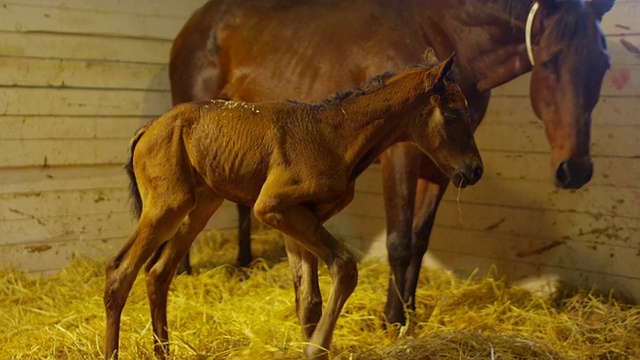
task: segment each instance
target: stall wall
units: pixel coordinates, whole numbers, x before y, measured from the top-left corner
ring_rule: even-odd
[[[128,202],[127,178],[121,165],[126,161],[129,139],[141,123],[166,111],[171,105],[167,68],[168,56],[172,40],[193,10],[202,4],[203,0],[124,0],[114,1],[92,0],[0,0],[0,267],[10,265],[32,272],[52,271],[66,266],[75,254],[82,253],[92,256],[111,254],[129,235],[134,225]],[[223,228],[236,224],[233,211],[223,212],[212,225]]]

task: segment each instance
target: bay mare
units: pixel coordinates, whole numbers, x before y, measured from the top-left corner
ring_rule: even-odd
[[[346,206],[353,197],[355,180],[380,154],[395,142],[406,141],[413,143],[459,186],[474,184],[482,174],[482,162],[473,138],[467,103],[460,88],[447,77],[453,64],[453,57],[440,64],[432,51],[426,57],[429,66],[416,66],[395,74],[384,74],[359,87],[342,93],[318,105],[290,102],[267,102],[252,104],[229,101],[211,100],[181,104],[139,130],[131,142],[127,169],[130,177],[132,199],[140,221],[126,244],[107,264],[104,300],[107,320],[106,333],[106,358],[117,356],[121,313],[138,272],[145,263],[147,293],[150,304],[156,355],[162,358],[168,354],[167,298],[169,286],[178,265],[197,235],[225,199],[253,206],[256,217],[265,224],[283,233],[294,281],[297,312],[306,342],[305,353],[309,358],[327,358],[334,327],[344,304],[357,285],[357,263],[353,253],[324,228],[323,223]],[[333,282],[324,314],[318,285],[317,263],[319,258],[328,266]]]
[[[559,188],[579,188],[591,179],[593,168],[589,152],[591,113],[598,99],[603,76],[610,63],[605,39],[599,25],[601,18],[614,5],[614,0],[594,0],[587,3],[580,0],[383,0],[211,0],[194,13],[173,42],[170,65],[171,88],[174,103],[215,98],[254,101],[294,99],[311,102],[319,101],[338,89],[350,87],[386,70],[401,69],[416,62],[427,47],[433,47],[441,57],[457,52],[455,72],[460,86],[468,100],[474,129],[483,120],[490,97],[490,90],[531,70],[530,98],[534,112],[543,121],[551,150],[551,171]],[[381,158],[386,217],[388,258],[391,268],[385,314],[390,322],[405,323],[405,309],[413,309],[417,281],[439,203],[450,179],[410,143],[398,143],[382,154]],[[251,262],[248,208],[240,205],[240,248],[237,261],[244,266]],[[186,257],[180,271],[189,271],[189,263]],[[530,34],[525,31],[529,22]]]

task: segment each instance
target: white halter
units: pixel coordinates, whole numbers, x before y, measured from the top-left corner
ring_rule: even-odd
[[[533,22],[536,13],[539,7],[539,4],[536,0],[533,4],[530,10],[528,17],[526,21],[525,34],[525,41],[527,52],[532,67],[535,63],[533,54],[532,43],[532,30]]]

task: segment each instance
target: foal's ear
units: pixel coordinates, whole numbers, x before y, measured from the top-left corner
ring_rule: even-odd
[[[444,79],[448,76],[452,69],[454,64],[455,52],[452,55],[444,61],[439,64],[436,76],[435,82],[436,86],[444,84]]]
[[[441,65],[442,70],[441,71],[441,80],[445,78],[451,71],[453,67],[456,53],[454,51]]]
[[[427,48],[423,55],[423,61],[424,65],[431,66],[435,66],[439,64],[440,64],[440,62],[433,48],[429,47],[430,48]]]
[[[601,20],[604,14],[611,10],[615,2],[615,0],[594,0],[587,3],[587,6],[593,10],[599,20]]]

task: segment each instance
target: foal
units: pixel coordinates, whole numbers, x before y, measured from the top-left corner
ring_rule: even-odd
[[[432,158],[457,186],[473,185],[482,175],[482,162],[473,138],[466,100],[458,86],[446,77],[452,67],[453,57],[439,64],[433,53],[429,53],[432,65],[414,67],[398,73],[381,75],[358,87],[340,94],[317,105],[289,102],[269,102],[252,104],[216,100],[182,104],[144,126],[134,137],[130,145],[130,157],[126,167],[130,177],[133,202],[140,219],[136,229],[118,254],[107,263],[104,300],[107,320],[106,357],[117,356],[121,313],[138,271],[145,263],[147,291],[151,310],[156,355],[161,358],[168,354],[168,337],[166,312],[168,289],[177,266],[195,238],[224,199],[253,206],[258,220],[284,234],[295,286],[297,311],[307,345],[305,356],[327,358],[333,330],[342,307],[355,288],[357,281],[357,265],[354,257],[343,243],[335,239],[321,224],[349,204],[353,196],[355,179],[390,145],[399,141],[411,141]],[[333,282],[326,309],[322,315],[322,299],[317,283],[317,258],[327,263]]]

